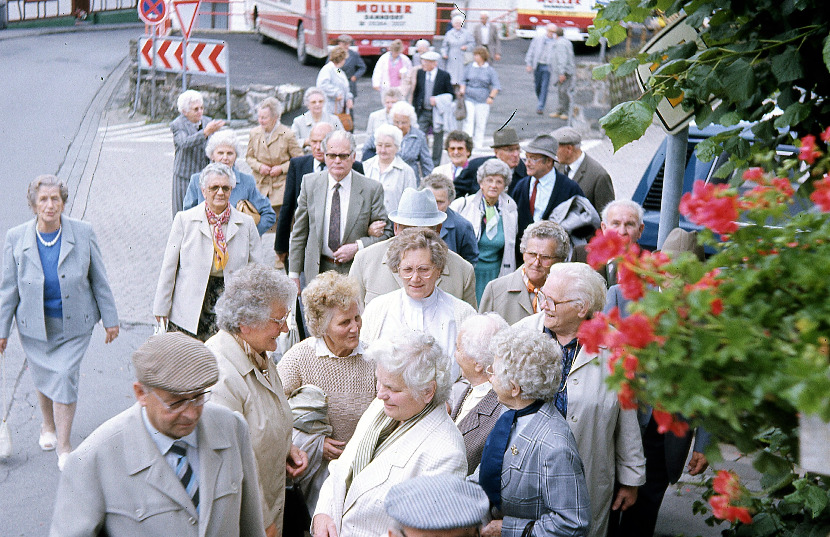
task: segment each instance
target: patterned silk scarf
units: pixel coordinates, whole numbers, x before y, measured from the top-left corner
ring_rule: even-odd
[[[538,313],[538,300],[539,288],[537,287],[530,281],[525,272],[525,268],[522,266],[522,275],[523,281],[531,297],[531,301],[532,307],[534,313]]]
[[[230,205],[218,216],[205,204],[206,215],[213,233],[214,263],[214,270],[223,270],[227,264],[228,260],[228,254],[226,240],[221,226],[228,224],[231,211]]]
[[[389,417],[382,409],[375,418],[369,430],[361,439],[346,482],[347,490],[356,476],[375,458],[412,428],[425,416],[438,406],[433,402],[429,402],[424,409],[413,417],[403,422],[397,421]]]

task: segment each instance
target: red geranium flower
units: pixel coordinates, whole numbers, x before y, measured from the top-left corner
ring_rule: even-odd
[[[710,309],[711,313],[715,316],[719,316],[722,312],[724,307],[723,302],[720,298],[717,298],[712,301],[710,305]]]
[[[728,500],[737,499],[740,495],[740,487],[737,476],[733,473],[725,470],[719,470],[713,481],[713,488],[718,494],[725,495]]]
[[[801,140],[799,158],[809,164],[813,164],[817,158],[821,157],[822,154],[816,145],[816,138],[812,135],[806,135]]]
[[[743,180],[756,181],[763,179],[765,172],[763,168],[757,167],[752,167],[743,172]]]
[[[825,174],[822,179],[814,183],[815,191],[810,195],[810,199],[824,212],[830,212],[830,174]]]
[[[645,314],[637,312],[621,320],[617,326],[620,334],[622,343],[631,347],[638,348],[644,348],[652,342],[658,340],[655,336],[651,321]]]
[[[730,505],[728,497],[721,495],[714,495],[709,499],[709,503],[712,508],[714,517],[732,522],[739,521],[745,524],[752,524],[752,518],[748,508]]]
[[[830,144],[830,127],[828,127],[821,133],[820,137],[824,142]]]
[[[681,212],[694,223],[705,226],[717,233],[731,233],[738,230],[737,220],[738,216],[738,201],[736,196],[725,194],[728,186],[708,184],[702,181],[696,181],[693,186],[693,191],[682,196],[679,208]]]
[[[618,393],[618,398],[620,402],[622,409],[627,410],[633,410],[638,408],[635,394],[633,390],[627,382],[621,384],[620,390]]]
[[[689,429],[689,425],[684,421],[678,419],[672,414],[655,408],[653,411],[653,417],[658,426],[658,433],[663,434],[670,432],[678,437],[682,437],[686,435]]]
[[[606,338],[609,328],[607,319],[602,313],[598,313],[595,317],[582,323],[579,328],[577,336],[580,342],[588,353],[595,354],[599,352],[599,348],[605,345]]]
[[[595,236],[586,247],[588,253],[587,257],[587,261],[595,270],[604,265],[610,260],[620,257],[625,253],[628,247],[628,241],[613,230],[608,229],[604,231],[598,230]]]
[[[618,283],[623,296],[627,299],[632,301],[636,301],[643,297],[645,289],[644,284],[635,272],[628,267],[627,263],[620,263],[618,266]]]
[[[790,179],[777,177],[772,180],[773,186],[779,190],[783,194],[788,198],[790,198],[794,195],[794,191],[789,180]]]

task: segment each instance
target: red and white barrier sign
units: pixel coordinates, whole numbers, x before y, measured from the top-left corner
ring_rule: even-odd
[[[189,39],[187,49],[187,72],[223,75],[227,73],[228,64],[227,47],[225,43],[208,43]],[[152,53],[152,39],[148,37],[142,37],[139,42],[139,58],[142,69],[150,69],[155,64],[156,69],[172,71],[181,71],[183,67],[182,54],[182,41],[178,39],[156,39],[155,62]]]

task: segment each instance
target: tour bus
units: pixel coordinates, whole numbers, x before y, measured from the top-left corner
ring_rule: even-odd
[[[406,47],[414,47],[414,42],[421,38],[432,40],[436,24],[436,2],[432,0],[246,0],[246,11],[258,33],[265,38],[271,38],[296,48],[298,60],[306,65],[316,58],[326,58],[339,34],[349,34],[354,40],[354,45],[361,56],[378,56],[383,53],[394,39],[401,39]]]
[[[600,5],[605,4],[604,0],[517,0],[517,36],[529,39],[535,35],[537,27],[550,23],[554,23],[561,27],[566,38],[574,42],[585,42],[588,37],[588,29],[592,24]]]

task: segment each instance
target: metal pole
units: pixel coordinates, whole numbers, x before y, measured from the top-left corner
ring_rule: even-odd
[[[152,35],[152,49],[151,80],[151,92],[150,115],[151,119],[155,119],[156,86],[156,63],[157,43],[156,38],[159,26],[157,24],[153,26]]]
[[[665,169],[661,201],[661,207],[658,234],[657,248],[661,249],[668,235],[679,223],[679,214],[678,210],[680,199],[682,194],[686,163],[686,157],[689,127],[687,126],[675,135],[669,135],[667,142]]]
[[[231,95],[230,76],[229,72],[230,62],[229,55],[228,56],[227,67],[225,72],[226,84],[226,98],[227,120],[230,125],[231,119]],[[225,46],[225,50],[226,54],[230,54],[226,43],[222,42]]]
[[[136,114],[139,102],[141,75],[142,70],[141,65],[141,54],[140,37],[139,40],[139,44],[137,54],[136,85],[136,89],[134,103],[134,107],[132,113],[129,117],[133,117]]]
[[[182,44],[182,84],[183,92],[187,90],[187,82],[186,78],[187,70],[187,39],[183,31]]]

